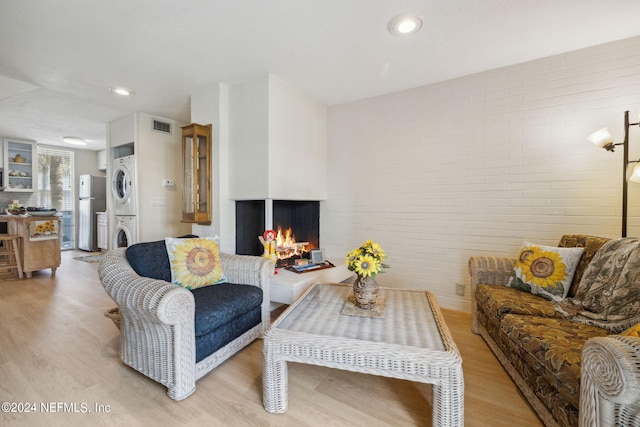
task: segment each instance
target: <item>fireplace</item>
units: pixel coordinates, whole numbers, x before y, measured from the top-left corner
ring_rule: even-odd
[[[264,248],[259,238],[267,230],[271,229],[278,232],[283,236],[288,233],[293,240],[298,244],[303,253],[285,257],[284,251],[278,251],[283,258],[278,260],[277,267],[292,264],[297,257],[309,258],[308,250],[319,248],[319,201],[306,201],[272,200],[264,200],[236,201],[236,253],[242,255],[260,255],[264,254]],[[306,243],[303,247],[300,243]]]

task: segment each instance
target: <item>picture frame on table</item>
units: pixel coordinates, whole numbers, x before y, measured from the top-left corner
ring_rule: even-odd
[[[315,264],[321,264],[325,263],[326,259],[325,258],[325,254],[324,249],[313,249],[311,250],[310,251],[310,258],[312,263]]]

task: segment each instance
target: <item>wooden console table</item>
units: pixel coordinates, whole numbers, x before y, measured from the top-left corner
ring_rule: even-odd
[[[31,277],[33,271],[51,268],[52,275],[55,275],[56,270],[61,261],[60,247],[61,223],[61,218],[56,216],[39,217],[33,216],[0,215],[0,222],[7,222],[7,233],[20,237],[20,255],[23,271],[27,278]]]

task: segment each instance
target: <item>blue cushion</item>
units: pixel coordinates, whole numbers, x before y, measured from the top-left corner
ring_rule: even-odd
[[[261,308],[257,307],[252,310],[237,318],[202,336],[197,336],[195,340],[196,350],[196,362],[199,362],[215,352],[243,334],[247,331],[260,323],[261,319]],[[209,287],[217,287],[221,285],[217,285]]]
[[[127,247],[125,252],[127,260],[131,266],[138,275],[164,281],[171,282],[171,276],[170,263],[166,249],[165,240],[139,243]],[[180,236],[185,238],[198,237],[193,235]]]
[[[196,363],[207,357],[261,322],[261,306],[263,298],[263,292],[259,287],[239,284],[224,283],[216,285],[198,288],[191,291],[194,296],[195,304]],[[164,240],[155,242],[149,242],[134,244],[126,249],[126,257],[133,269],[138,275],[164,281],[171,282],[170,264]],[[183,237],[198,237],[191,235]]]
[[[195,300],[195,336],[197,337],[205,335],[223,325],[228,323],[254,309],[261,306],[263,297],[263,293],[261,288],[255,286],[238,284],[225,283],[212,286],[208,286],[192,290]]]

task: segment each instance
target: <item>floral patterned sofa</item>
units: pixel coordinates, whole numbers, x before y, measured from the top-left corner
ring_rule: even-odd
[[[584,247],[566,297],[559,301],[553,301],[508,285],[518,264],[516,259],[474,255],[469,261],[472,292],[472,331],[482,336],[546,426],[640,426],[640,340],[637,336],[640,322],[640,239],[611,239],[582,235],[564,235],[557,247]]]

